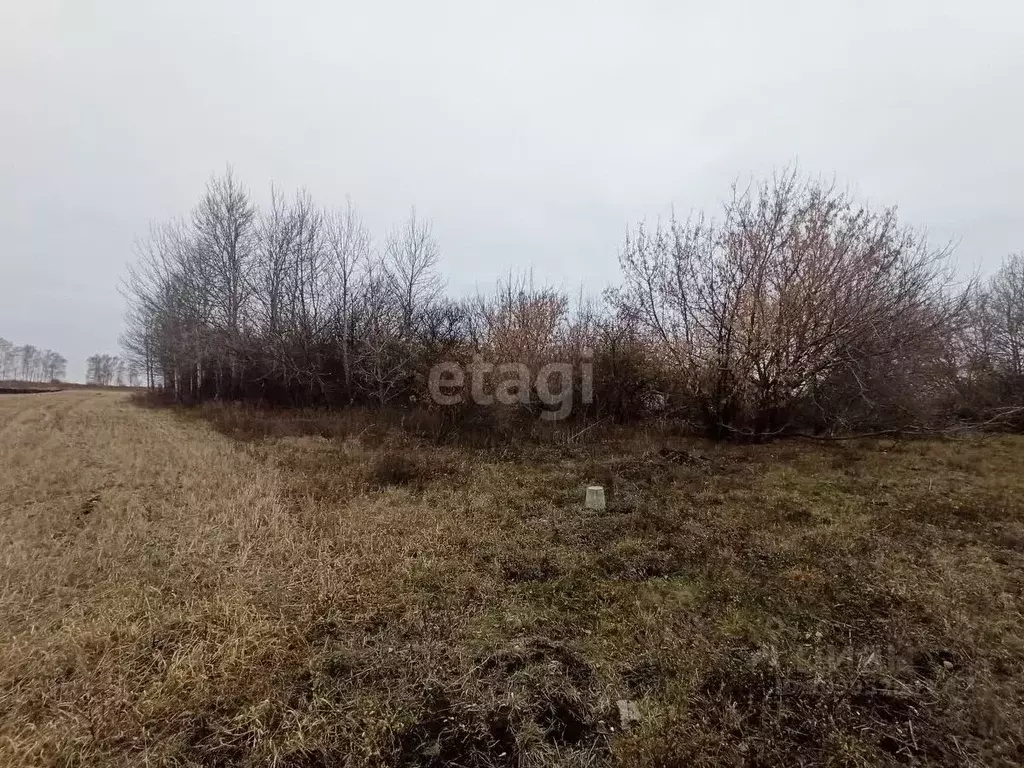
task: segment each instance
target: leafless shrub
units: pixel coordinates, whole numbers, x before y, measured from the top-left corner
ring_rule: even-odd
[[[874,212],[855,203],[847,193],[816,181],[802,182],[793,170],[757,186],[735,189],[719,223],[699,215],[648,231],[643,225],[628,238],[621,260],[626,283],[611,296],[621,316],[644,330],[687,393],[690,406],[712,433],[760,436],[784,433],[799,426],[801,413],[811,412],[822,429],[841,428],[849,409],[833,391],[854,382],[861,402],[871,414],[882,408],[873,402],[885,396],[884,387],[870,385],[864,376],[875,371],[887,382],[893,375],[913,376],[918,368],[929,368],[947,332],[965,310],[961,293],[955,291],[948,265],[949,249],[932,249],[920,235],[900,225],[893,209]]]

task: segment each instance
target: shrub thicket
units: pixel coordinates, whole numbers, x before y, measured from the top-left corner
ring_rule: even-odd
[[[870,210],[839,189],[788,172],[734,193],[717,221],[703,216],[632,231],[621,252],[622,284],[607,291],[603,301],[572,301],[567,293],[512,274],[490,295],[458,300],[444,295],[432,226],[413,213],[376,245],[351,205],[340,211],[321,209],[303,192],[288,200],[274,190],[268,210],[258,210],[231,172],[211,182],[189,219],[157,227],[142,244],[124,287],[130,308],[123,347],[150,387],[166,390],[179,401],[246,400],[282,405],[364,405],[437,409],[429,394],[430,370],[440,362],[512,364],[491,374],[488,392],[500,391],[504,375],[517,370],[532,380],[550,362],[568,363],[576,374],[559,385],[574,388],[574,419],[628,421],[653,416],[682,419],[713,435],[757,438],[790,433],[937,427],[959,418],[999,423],[1016,411],[1024,387],[1024,259],[1015,255],[985,284],[955,282],[949,248],[934,248],[918,233],[900,223],[894,209]],[[542,399],[531,386],[490,414],[507,422],[536,416]],[[462,419],[478,418],[464,402]],[[592,365],[591,383],[581,376]]]

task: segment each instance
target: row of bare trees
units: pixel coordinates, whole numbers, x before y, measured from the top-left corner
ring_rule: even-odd
[[[16,380],[36,382],[50,382],[64,379],[67,371],[67,361],[65,357],[49,349],[41,349],[29,344],[19,346],[0,337],[0,380]]]
[[[97,386],[138,386],[140,382],[140,375],[132,359],[125,356],[118,356],[102,353],[97,353],[86,359],[86,384]]]
[[[122,345],[145,376],[148,386],[165,386],[181,400],[254,397],[290,403],[374,401],[383,404],[409,393],[413,371],[425,348],[443,344],[451,318],[437,271],[438,250],[429,225],[412,212],[407,221],[388,234],[381,249],[377,249],[351,204],[340,210],[319,209],[305,191],[288,198],[273,189],[268,209],[259,211],[231,172],[212,181],[188,221],[178,221],[156,228],[140,247],[140,258],[130,271],[124,290],[129,301],[128,324]]]
[[[700,215],[633,230],[621,251],[622,282],[599,302],[534,284],[529,276],[509,275],[491,295],[455,300],[445,295],[438,271],[438,248],[429,224],[413,213],[377,243],[350,204],[339,210],[319,208],[304,191],[289,198],[272,189],[268,208],[259,210],[231,172],[212,180],[189,218],[153,229],[124,285],[130,311],[122,346],[150,387],[162,387],[183,402],[208,398],[253,399],[282,404],[419,404],[429,407],[427,384],[431,368],[441,362],[507,364],[490,372],[493,386],[510,364],[522,383],[556,360],[579,371],[592,362],[593,381],[571,377],[560,385],[578,391],[575,417],[625,420],[658,414],[683,419],[715,435],[760,437],[800,431],[833,432],[942,425],[957,417],[987,420],[1024,404],[1024,259],[1013,256],[989,281],[956,280],[949,248],[932,248],[920,234],[900,224],[895,209],[870,210],[841,189],[787,171],[762,184],[736,189],[717,219]],[[535,400],[529,392],[519,403],[529,412]]]

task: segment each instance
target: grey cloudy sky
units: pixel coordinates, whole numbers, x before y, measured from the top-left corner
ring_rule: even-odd
[[[354,201],[378,237],[413,204],[434,223],[449,284],[455,293],[487,285],[511,267],[533,268],[536,276],[561,285],[597,291],[616,278],[617,252],[627,225],[641,218],[715,205],[736,175],[762,174],[796,159],[805,172],[833,176],[873,203],[900,205],[905,221],[928,229],[935,239],[959,238],[959,258],[969,268],[991,269],[1008,252],[1024,249],[1024,3],[905,0],[898,2],[469,2],[257,2],[101,0],[2,0],[0,15],[0,336],[64,352],[73,378],[81,378],[88,353],[116,350],[123,306],[115,288],[137,237],[153,222],[188,212],[210,174],[229,162],[260,199],[271,180],[286,187],[306,186],[322,204]]]

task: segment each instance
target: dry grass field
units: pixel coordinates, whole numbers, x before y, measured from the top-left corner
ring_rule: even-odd
[[[227,407],[185,412],[138,407],[123,392],[76,391],[0,397],[0,765],[257,766],[323,767],[341,765],[576,766],[1021,765],[1024,761],[1024,439],[1012,437],[719,446],[652,433],[608,434],[600,443],[477,449],[438,444],[349,416],[261,414]],[[609,508],[599,515],[582,510],[583,488],[594,481],[608,487]],[[619,700],[629,701],[639,718],[620,718]]]

